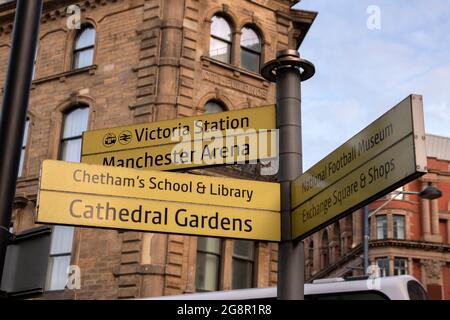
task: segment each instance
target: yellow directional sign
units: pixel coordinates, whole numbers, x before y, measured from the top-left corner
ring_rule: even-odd
[[[275,158],[277,153],[276,136],[274,131],[276,127],[275,106],[267,106],[198,116],[158,122],[84,132],[81,159],[83,163],[133,168],[160,170],[171,170],[222,164],[229,164],[246,161]]]
[[[426,169],[425,135],[424,130],[422,96],[412,95],[378,119],[343,145],[322,160],[291,184],[292,212],[292,230],[294,238],[304,237],[368,203],[425,173]]]
[[[234,179],[155,171],[146,171],[46,160],[42,165],[38,203],[37,223],[46,223],[170,233],[271,241],[280,241],[280,215],[279,184]]]

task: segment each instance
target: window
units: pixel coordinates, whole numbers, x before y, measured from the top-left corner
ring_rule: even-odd
[[[219,102],[215,100],[211,100],[206,103],[204,108],[206,114],[213,113],[217,113],[226,111],[226,110],[223,105]]]
[[[376,258],[376,262],[378,266],[381,270],[381,276],[388,276],[390,275],[389,264],[389,258],[387,257]]]
[[[36,69],[37,61],[38,51],[38,47],[36,47],[36,49],[34,59],[33,67],[32,76],[32,80],[34,80],[36,75]]]
[[[215,291],[219,290],[219,285],[221,261],[221,240],[216,238],[199,237],[197,243],[197,251],[196,274],[196,287],[197,291]]]
[[[261,51],[262,47],[260,37],[253,29],[248,27],[243,27],[241,35],[241,66],[244,68],[254,72],[259,72],[260,68],[261,58]]]
[[[80,107],[75,109],[68,113],[64,115],[64,125],[62,133],[60,159],[65,161],[76,162],[80,162],[80,155],[82,138],[82,134],[87,128],[88,117],[89,113],[89,109],[85,106]]]
[[[84,26],[79,32],[76,38],[75,43],[73,57],[73,69],[77,69],[86,67],[92,65],[94,56],[95,40],[96,34],[95,29],[91,26]]]
[[[70,264],[71,255],[73,239],[74,228],[69,226],[55,226],[53,230],[50,248],[50,256],[47,274],[46,291],[59,290],[63,290],[65,287],[67,279],[67,271]]]
[[[232,273],[232,289],[236,289],[251,288],[253,285],[253,276],[255,253],[255,242],[251,241],[243,240],[233,240],[233,250]]]
[[[70,263],[74,232],[74,228],[70,226],[54,226],[51,239],[49,265],[47,271],[46,291],[59,290],[64,290],[67,279],[67,271]],[[62,133],[60,159],[66,161],[79,162],[81,149],[81,140],[82,132],[86,130],[88,122],[89,108],[85,106],[81,106],[72,110],[64,115],[64,119]]]
[[[394,258],[394,275],[406,275],[408,274],[407,259],[403,258]]]
[[[405,216],[401,215],[394,215],[393,218],[393,226],[394,230],[393,231],[393,235],[394,239],[398,239],[403,240],[405,239]]]
[[[29,119],[27,118],[25,125],[24,134],[21,149],[20,159],[19,164],[18,177],[21,177],[23,173],[24,164],[25,158],[25,154],[28,137],[29,125]]]
[[[232,35],[231,28],[229,24],[225,18],[216,15],[212,19],[211,29],[210,44],[210,57],[225,63],[231,63],[231,53]]]
[[[381,240],[383,239],[387,239],[387,219],[386,215],[381,215],[376,217],[377,229],[377,239]]]

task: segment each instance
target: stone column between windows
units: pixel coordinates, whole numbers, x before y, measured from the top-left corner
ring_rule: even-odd
[[[450,219],[447,219],[447,244],[449,244],[450,242]]]
[[[353,218],[354,224],[353,222],[354,229],[353,240],[354,246],[356,246],[360,244],[362,244],[364,229],[364,222],[363,218],[364,212],[363,210],[359,210],[353,213]],[[341,255],[343,254],[341,251]]]
[[[433,235],[439,235],[439,217],[438,200],[436,199],[432,200],[431,201],[431,230]]]
[[[241,63],[240,48],[241,36],[241,32],[239,31],[235,31],[232,36],[231,61],[232,64],[239,67]]]
[[[394,257],[390,256],[388,257],[389,265],[389,276],[393,276],[394,274]]]
[[[430,232],[431,227],[430,224],[430,213],[429,200],[423,199],[420,200],[421,204],[421,217],[422,227],[423,237],[425,241],[427,241],[431,233]],[[427,187],[427,183],[423,183],[423,188]]]
[[[387,226],[387,239],[392,239],[394,238],[393,231],[393,215],[391,213],[387,213],[386,215],[387,223],[386,228]]]
[[[181,52],[183,36],[183,25],[185,1],[179,0],[166,0],[162,2],[163,8],[162,12],[163,14],[161,22],[161,38],[158,61],[158,74],[156,98],[155,121],[173,119],[177,117],[177,110],[176,106],[179,89],[179,76]]]

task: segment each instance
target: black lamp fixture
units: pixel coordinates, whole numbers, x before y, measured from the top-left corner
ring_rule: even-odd
[[[424,199],[433,200],[442,197],[442,192],[437,188],[429,184],[428,186],[419,193],[419,196]]]

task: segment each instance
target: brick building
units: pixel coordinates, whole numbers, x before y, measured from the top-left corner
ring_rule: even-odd
[[[399,191],[416,192],[420,191],[430,184],[441,190],[443,196],[435,200],[422,199],[415,195],[393,193],[376,201],[369,206],[369,212],[373,212],[387,201],[394,198],[370,218],[369,260],[371,264],[377,264],[383,271],[385,275],[411,274],[424,284],[433,299],[450,299],[450,138],[427,135],[428,174],[402,187]],[[363,212],[360,210],[313,235],[305,240],[306,268],[306,278],[310,280],[326,277],[342,276],[362,273]]]
[[[258,70],[264,62],[274,58],[278,50],[289,48],[298,49],[315,18],[317,13],[291,9],[297,0],[45,0],[41,23],[25,138],[23,143],[20,176],[18,180],[11,229],[18,235],[35,230],[34,218],[40,164],[45,158],[79,162],[81,133],[87,130],[163,120],[225,110],[231,110],[273,104],[275,99],[275,86],[262,78]],[[34,287],[24,283],[15,293],[45,292],[39,298],[94,299],[109,299],[167,295],[209,290],[271,286],[276,284],[277,260],[277,244],[257,242],[225,240],[172,235],[54,226],[42,260],[28,262],[45,273]],[[0,1],[0,84],[4,84],[13,24],[15,1]],[[199,172],[203,174],[255,178],[258,166],[233,166]],[[81,273],[81,288],[76,290],[65,289],[68,265],[78,266]],[[80,28],[76,29],[78,8],[80,13]]]

